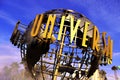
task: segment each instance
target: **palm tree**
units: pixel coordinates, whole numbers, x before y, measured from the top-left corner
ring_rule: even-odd
[[[4,72],[2,74],[2,79],[5,80],[9,80],[10,78],[11,69],[7,66],[6,65],[3,69]]]

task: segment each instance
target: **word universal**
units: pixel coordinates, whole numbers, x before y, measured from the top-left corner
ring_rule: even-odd
[[[102,32],[102,38],[101,40],[103,41],[100,41],[100,34],[98,28],[95,26],[93,26],[93,30],[91,39],[92,39],[90,47],[92,48],[90,49],[97,51],[97,52],[102,51],[102,54],[109,58],[108,63],[110,64],[112,63],[111,59],[112,61],[112,53],[113,39],[112,41],[110,36],[109,35],[106,41],[106,32]],[[56,15],[54,14],[50,14],[49,13],[48,18],[46,22],[46,26],[44,31],[43,38],[48,38],[48,39],[52,38],[52,34],[54,26],[56,19]],[[77,34],[78,29],[79,29],[82,27],[80,26],[82,21],[81,19],[77,19],[76,21],[76,25],[74,21],[75,19],[73,15],[70,15],[70,43],[72,43],[74,39],[75,37],[76,39],[75,35]],[[37,15],[34,21],[33,26],[31,32],[31,36],[33,37],[38,36],[38,35],[40,32],[41,26],[43,22],[42,22],[44,18],[44,14],[40,14],[42,15]],[[84,22],[84,26],[81,26],[83,27],[84,27],[83,32],[81,45],[83,46],[81,47],[88,47],[88,45],[86,45],[86,44],[88,40],[87,34],[90,23],[91,22],[85,21]],[[61,40],[62,31],[64,30],[63,27],[64,29],[64,24],[67,18],[65,15],[62,15],[62,17],[60,21],[61,21],[60,23],[60,27],[57,39],[58,41]],[[103,44],[103,48],[100,48],[100,42],[104,43]]]

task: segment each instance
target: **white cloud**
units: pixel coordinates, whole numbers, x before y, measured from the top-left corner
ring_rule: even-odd
[[[113,56],[120,56],[120,52],[115,52],[117,53],[113,53]]]
[[[20,52],[18,48],[13,46],[10,42],[10,44],[6,43],[1,43],[0,46],[0,72],[1,70],[1,69],[5,66],[9,65],[14,62],[16,62],[20,63],[21,59],[20,54]]]
[[[17,20],[15,20],[8,14],[4,11],[0,11],[0,18],[7,21],[9,23],[13,25],[15,25],[16,21]]]
[[[112,66],[110,65],[106,65],[108,66],[102,66],[100,69],[105,71],[106,72],[106,76],[108,80],[115,80],[114,71],[112,70],[111,69]],[[117,71],[117,75],[120,80],[120,75],[119,77],[120,73],[119,71]]]
[[[114,72],[112,73],[107,73],[107,76],[108,80],[115,80],[115,77]],[[118,72],[117,74],[118,80],[120,80],[120,75],[119,77],[120,74]]]
[[[10,55],[4,55],[0,56],[0,73],[2,69],[4,66],[9,66],[11,63],[16,62],[20,63],[21,59],[20,60],[20,56],[14,55],[16,56]]]
[[[120,32],[119,28],[120,22],[119,24],[120,18],[120,12],[119,12],[120,10],[119,5],[119,1],[115,0],[117,1],[113,0],[115,1],[107,1],[103,0],[105,1],[102,1],[98,0],[100,1],[90,0],[78,0],[76,1],[70,0],[70,2],[75,4],[79,7],[80,7],[80,10],[84,13],[86,14],[90,14],[89,15],[85,17],[91,18],[89,19],[92,20],[95,25],[96,25],[103,30],[104,29],[105,31],[108,30],[110,31],[108,32],[112,31],[112,33]],[[85,11],[83,11],[81,10],[83,7]],[[85,12],[86,10],[86,13]]]
[[[4,56],[0,56],[0,65],[2,65],[2,66],[11,64],[13,62],[18,62],[16,61],[20,62],[20,56],[18,56],[14,55],[16,56],[11,55],[13,56],[9,55],[2,55]]]
[[[17,16],[19,16],[20,19],[21,17],[27,20],[33,20],[34,16],[37,14],[43,13],[43,11],[45,11],[46,9],[40,5],[39,5],[39,3],[36,2],[36,1],[32,1],[32,2],[28,0],[26,0],[22,2],[21,1],[14,1],[13,3],[12,1],[8,1],[6,3],[7,6],[10,6],[11,8],[14,8],[14,10],[17,10],[19,13],[17,13],[18,14]],[[23,3],[27,5],[22,5]],[[30,14],[31,12],[32,14]],[[14,3],[14,4],[13,4]],[[27,4],[26,3],[27,3]],[[14,12],[15,12],[15,11]],[[21,13],[22,13],[22,14]],[[11,14],[12,15],[12,14]],[[14,16],[14,15],[13,16]]]
[[[16,55],[20,54],[19,49],[11,44],[12,43],[1,43],[0,46],[0,54],[3,55]]]

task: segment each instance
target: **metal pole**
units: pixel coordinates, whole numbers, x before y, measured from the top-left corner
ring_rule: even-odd
[[[51,80],[57,80],[57,76],[59,67],[60,65],[60,61],[58,60],[60,60],[63,49],[65,37],[66,29],[66,28],[65,26],[64,32],[62,37],[62,41],[60,47],[59,54],[58,52],[58,56],[57,59],[58,57],[56,67],[53,75],[53,79]]]

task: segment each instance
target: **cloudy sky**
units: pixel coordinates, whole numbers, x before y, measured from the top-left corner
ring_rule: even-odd
[[[113,46],[113,61],[112,65],[106,66],[104,68],[102,67],[107,73],[107,75],[110,75],[108,80],[113,80],[114,74],[111,68],[114,65],[120,65],[120,0],[0,0],[0,67],[1,65],[0,69],[5,65],[9,64],[14,61],[16,61],[20,62],[20,54],[19,49],[18,49],[11,44],[9,40],[16,23],[19,20],[23,23],[27,25],[31,20],[33,20],[37,13],[38,14],[42,13],[45,11],[53,9],[60,8],[70,9],[74,10],[83,14],[97,26],[100,32],[106,31],[108,36],[109,34],[113,40],[114,45]],[[120,71],[118,71],[118,75],[120,75]]]

